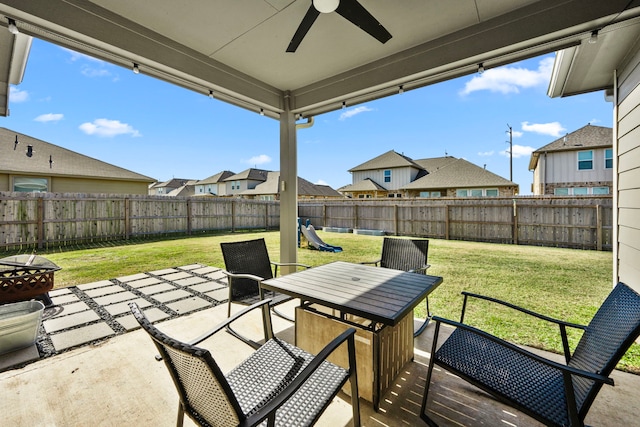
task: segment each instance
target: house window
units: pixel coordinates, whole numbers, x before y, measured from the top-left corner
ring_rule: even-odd
[[[441,192],[439,191],[434,191],[430,192],[428,191],[424,191],[419,193],[419,197],[424,198],[430,198],[428,197],[434,198],[441,197]]]
[[[13,191],[18,192],[48,192],[48,178],[22,177],[15,177],[14,182]]]
[[[572,189],[573,191],[573,195],[587,195],[589,189],[586,187],[577,187]]]
[[[593,168],[593,151],[589,150],[590,151],[582,151],[578,152],[578,170],[592,170]]]
[[[595,195],[605,195],[609,194],[609,187],[593,187],[592,190],[592,194]]]
[[[466,190],[462,190],[458,189],[457,191],[456,189],[456,196],[459,197],[467,197],[468,195],[468,191]]]
[[[554,195],[564,196],[569,195],[569,189],[567,188],[555,188],[554,191]]]
[[[384,182],[386,183],[390,183],[391,181],[391,170],[384,170]]]
[[[483,195],[483,190],[481,189],[472,189],[470,195],[473,197],[482,197]]]
[[[498,189],[486,189],[485,191],[485,195],[488,197],[497,197],[498,195]]]
[[[457,197],[498,197],[498,189],[459,189],[455,191]]]
[[[605,169],[612,169],[613,167],[613,150],[611,149],[606,149],[605,152]]]

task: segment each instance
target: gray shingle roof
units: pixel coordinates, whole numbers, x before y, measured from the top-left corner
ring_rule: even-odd
[[[429,170],[429,174],[402,187],[403,190],[433,189],[452,188],[472,188],[492,186],[498,187],[505,186],[518,186],[515,183],[463,159],[448,158],[438,158],[443,160],[443,166],[438,168]],[[424,159],[424,161],[431,160],[438,160],[436,159]]]
[[[387,168],[409,167],[413,167],[417,169],[422,169],[421,166],[408,157],[398,153],[393,150],[387,152],[349,170],[349,172],[372,170],[377,170]]]
[[[279,171],[269,171],[265,182],[259,184],[253,189],[248,189],[240,193],[242,195],[274,195],[279,194]],[[337,197],[343,196],[335,190],[328,186],[322,186],[314,184],[302,178],[298,177],[297,181],[298,185],[298,195],[309,196],[319,196],[328,197],[330,196]]]
[[[381,186],[373,180],[369,178],[363,180],[350,185],[345,186],[340,188],[340,192],[346,192],[367,191],[388,191],[383,187]]]
[[[250,168],[237,174],[231,176],[223,180],[225,181],[248,180],[259,181],[266,181],[268,173],[272,171],[253,168]]]
[[[223,171],[216,174],[206,178],[197,182],[198,185],[203,184],[215,184],[221,182],[234,175],[235,175],[235,173],[231,171]]]
[[[0,128],[0,173],[13,173],[54,176],[68,176],[117,180],[138,181],[151,183],[156,181],[155,179],[78,153],[6,128]],[[28,157],[25,151],[30,144],[33,148],[33,157]],[[16,135],[19,143],[15,144]],[[53,163],[49,163],[50,157]]]

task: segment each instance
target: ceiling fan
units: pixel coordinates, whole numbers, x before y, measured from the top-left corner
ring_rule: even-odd
[[[334,11],[375,38],[383,44],[393,37],[357,0],[312,0],[312,3],[295,33],[286,51],[287,52],[295,52],[320,13],[330,13]]]

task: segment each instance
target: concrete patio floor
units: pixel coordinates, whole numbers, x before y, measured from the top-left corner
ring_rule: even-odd
[[[11,370],[0,373],[2,426],[121,426],[125,425],[148,426],[175,426],[177,394],[164,364],[154,360],[155,348],[145,332],[139,329],[106,339],[98,344],[84,346]],[[509,408],[496,403],[486,395],[453,376],[438,370],[434,374],[431,392],[435,400],[429,404],[438,414],[437,419],[444,426],[538,426],[537,422]],[[370,403],[361,400],[362,421],[364,426],[424,426],[419,415],[433,330],[431,325],[415,342],[415,360],[407,364],[383,399],[379,412],[374,412]],[[640,377],[616,371],[612,376],[616,383],[615,387],[604,386],[585,421],[594,426],[623,426],[638,425],[637,415],[640,411]],[[169,335],[185,340],[192,339],[224,319],[226,314],[226,304],[158,323],[158,327]],[[228,334],[223,332],[203,344],[216,355],[223,369],[228,370],[250,354],[251,349]],[[335,427],[351,425],[350,397],[340,394],[324,414],[317,425]],[[274,317],[274,331],[283,339],[292,340],[294,329],[290,322]],[[261,337],[260,321],[256,314],[238,327],[257,340]],[[294,302],[284,309],[293,310]],[[189,419],[184,425],[194,425]]]

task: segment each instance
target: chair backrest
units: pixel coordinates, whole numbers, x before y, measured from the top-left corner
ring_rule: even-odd
[[[380,264],[383,267],[405,271],[409,271],[423,268],[427,265],[428,249],[429,240],[425,239],[412,239],[390,238],[384,237]]]
[[[221,248],[225,264],[225,268],[228,272],[238,274],[251,274],[266,279],[273,278],[273,273],[266,245],[263,238],[253,240],[221,243]],[[245,297],[258,295],[259,291],[258,285],[255,281],[248,279],[233,279],[232,294],[232,300],[241,299]]]
[[[572,356],[569,365],[583,370],[608,376],[631,345],[640,334],[640,295],[623,283],[618,283],[600,307],[587,327]],[[586,379],[574,377],[574,384],[576,391],[576,399],[581,417],[583,419],[600,389],[602,385]]]
[[[175,340],[166,335],[153,326],[135,303],[128,304],[134,316],[140,325],[149,335],[153,341],[170,373],[178,392],[182,407],[193,419],[203,421],[212,426],[219,426],[224,427],[238,424],[244,417],[237,401],[225,377],[208,350]]]

